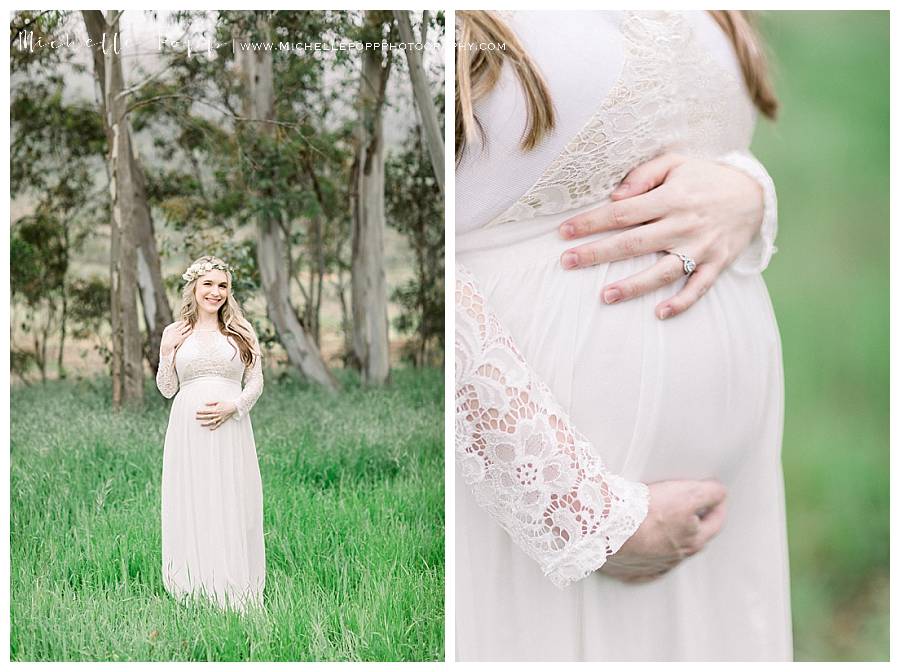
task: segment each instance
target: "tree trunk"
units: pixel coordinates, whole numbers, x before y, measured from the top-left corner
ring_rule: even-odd
[[[338,269],[338,279],[335,285],[341,307],[341,320],[343,340],[343,361],[345,367],[359,368],[359,363],[355,358],[355,353],[353,349],[352,327],[352,312],[347,300],[347,283],[344,276],[344,270],[341,265]]]
[[[64,351],[67,332],[68,304],[68,285],[70,245],[69,230],[67,226],[62,226],[62,244],[65,255],[65,270],[63,274],[61,300],[60,335],[60,340],[57,358],[57,363],[58,377],[63,380],[68,376],[64,364]]]
[[[437,111],[428,84],[420,52],[415,49],[406,48],[405,52],[416,105],[419,111],[429,154],[436,179],[442,194],[444,193],[444,153],[443,132],[440,127]],[[393,10],[397,22],[401,40],[407,44],[415,43],[415,40],[408,12],[404,10]],[[425,33],[423,27],[423,43]]]
[[[137,239],[135,222],[138,206],[136,202],[132,161],[131,134],[126,114],[127,98],[122,93],[124,86],[119,37],[119,17],[121,12],[109,10],[106,20],[99,10],[84,10],[83,14],[89,35],[98,46],[94,50],[95,66],[102,58],[102,82],[104,119],[109,141],[107,160],[110,179],[111,211],[111,245],[110,266],[112,349],[113,407],[118,408],[124,405],[139,404],[143,399],[143,387],[142,346],[138,321],[137,302]]]
[[[173,314],[166,295],[163,283],[160,260],[151,213],[147,199],[145,175],[136,153],[131,151],[130,158],[134,189],[135,215],[137,254],[137,278],[144,318],[148,334],[146,356],[154,375],[158,368],[161,337],[166,326],[173,322]]]
[[[303,327],[290,300],[290,280],[286,267],[286,249],[279,222],[272,215],[258,214],[257,219],[257,262],[267,303],[267,312],[291,364],[309,379],[319,383],[331,390],[338,389],[338,383],[327,367],[318,349]],[[257,52],[238,51],[235,55],[244,85],[244,117],[253,120],[274,120],[274,79],[271,51],[262,50]],[[258,123],[252,132],[274,135],[274,124]],[[270,40],[271,36],[268,24],[261,18],[258,23],[262,40]]]
[[[353,198],[352,263],[351,288],[353,319],[353,348],[364,384],[378,385],[386,382],[390,373],[386,282],[385,275],[383,242],[385,223],[384,190],[384,159],[382,113],[386,86],[390,70],[390,60],[383,64],[381,50],[367,49],[363,51],[359,100],[360,118],[356,128]],[[367,11],[366,20],[373,42],[380,41],[380,29],[384,20],[381,12]]]
[[[327,221],[327,208],[320,184],[308,155],[306,155],[303,162],[304,168],[309,177],[321,212],[309,221],[312,231],[313,251],[311,256],[315,259],[315,276],[310,291],[313,308],[312,312],[314,320],[310,325],[310,329],[317,344],[321,343],[321,309],[324,278],[326,272],[325,245],[323,235],[323,220]]]
[[[147,200],[145,174],[133,145],[129,141],[128,150],[134,192],[135,214],[134,222],[137,248],[137,279],[144,319],[147,329],[146,357],[154,374],[158,368],[160,343],[163,330],[173,321],[172,311],[165,292],[151,211]],[[96,78],[101,88],[101,109],[106,119],[106,92],[105,59],[102,49],[95,49],[93,53]],[[89,35],[93,41],[102,39],[105,23],[101,12],[97,11],[83,11]],[[111,145],[111,129],[107,126],[107,138]]]

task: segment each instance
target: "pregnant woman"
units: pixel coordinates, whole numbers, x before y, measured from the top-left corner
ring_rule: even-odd
[[[162,337],[157,386],[166,398],[175,395],[165,439],[162,480],[162,565],[164,588],[177,599],[190,595],[203,596],[222,607],[243,611],[253,605],[261,606],[265,579],[265,560],[261,480],[249,412],[263,391],[260,348],[253,330],[231,292],[232,269],[217,257],[203,256],[186,270],[180,321],[168,326]]]
[[[771,115],[775,104],[766,86],[754,35],[738,12],[458,12],[457,93],[457,344],[457,658],[463,660],[786,660],[792,655],[785,519],[780,453],[783,403],[780,340],[762,272],[772,252],[775,224],[774,192],[765,171],[748,152],[757,109]],[[505,51],[476,46],[503,41]]]

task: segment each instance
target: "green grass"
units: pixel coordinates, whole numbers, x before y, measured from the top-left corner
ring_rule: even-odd
[[[443,374],[439,371],[395,370],[393,384],[382,390],[361,390],[351,375],[344,373],[345,391],[335,397],[291,379],[267,379],[265,391],[252,414],[263,485],[267,571],[265,595],[266,612],[245,618],[201,604],[181,606],[166,594],[160,575],[160,483],[163,441],[169,404],[148,386],[146,409],[141,413],[111,412],[108,379],[60,382],[13,389],[11,401],[11,660],[200,660],[204,661],[401,660],[443,660],[444,534]]]
[[[782,111],[777,124],[761,123],[753,149],[772,174],[778,191],[780,223],[777,253],[766,275],[783,339],[786,389],[786,415],[783,455],[788,513],[796,660],[888,660],[889,480],[889,24],[887,12],[764,12],[762,28],[772,54]]]

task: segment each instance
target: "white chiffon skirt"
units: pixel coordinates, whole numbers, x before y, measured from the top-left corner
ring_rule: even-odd
[[[173,402],[165,441],[162,480],[162,573],[164,586],[170,594],[179,599],[189,596],[202,596],[222,607],[244,611],[251,606],[261,606],[265,579],[265,556],[262,521],[263,517],[261,481],[252,428],[249,415],[239,420],[233,417],[213,431],[201,425],[194,414],[208,402],[235,399],[241,392],[240,383],[218,376],[203,376],[182,385]]]
[[[574,212],[468,232],[457,237],[457,260],[472,270],[485,296],[522,351],[611,470],[635,481],[718,478],[727,488],[727,520],[721,532],[702,551],[657,580],[644,584],[624,584],[598,572],[562,590],[555,587],[481,508],[457,473],[456,576],[456,639],[458,660],[791,660],[792,654],[787,543],[780,453],[783,418],[783,383],[780,339],[763,277],[725,271],[709,292],[685,314],[660,322],[653,308],[680,288],[684,281],[635,300],[607,306],[600,301],[601,287],[651,266],[661,255],[655,254],[574,271],[561,269],[559,254],[578,243],[560,240],[556,227]]]

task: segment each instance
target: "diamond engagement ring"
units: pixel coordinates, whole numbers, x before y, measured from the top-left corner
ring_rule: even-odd
[[[675,252],[671,252],[669,253],[674,254],[679,257],[683,263],[683,268],[685,275],[691,275],[695,271],[696,267],[696,263],[694,259],[684,254]]]

